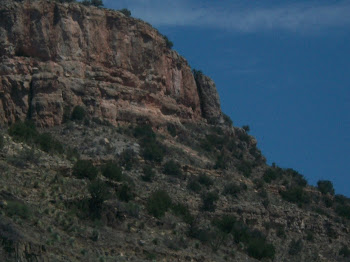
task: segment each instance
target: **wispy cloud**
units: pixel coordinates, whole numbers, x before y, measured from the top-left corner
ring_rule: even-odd
[[[258,5],[254,6],[250,1],[243,1],[248,4],[238,4],[243,2],[241,1],[214,1],[179,0],[175,1],[165,0],[143,0],[125,1],[105,0],[106,5],[110,7],[119,8],[126,7],[132,10],[133,15],[151,23],[156,26],[186,26],[218,28],[241,32],[254,32],[270,30],[284,30],[298,32],[316,32],[325,29],[337,27],[350,27],[350,0],[326,2],[321,0],[317,1],[309,1],[279,5]]]

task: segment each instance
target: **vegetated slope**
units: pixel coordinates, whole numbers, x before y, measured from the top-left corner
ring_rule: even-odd
[[[319,189],[308,186],[303,176],[291,169],[282,169],[275,165],[267,166],[255,139],[244,129],[233,127],[229,119],[222,114],[214,83],[200,72],[195,71],[193,76],[185,60],[167,48],[162,36],[145,23],[132,18],[128,18],[117,12],[74,4],[59,4],[54,2],[0,1],[2,37],[1,46],[1,84],[3,109],[1,118],[4,123],[12,123],[9,129],[4,127],[1,134],[0,219],[1,261],[255,261],[259,260],[290,261],[349,261],[349,198],[335,195],[329,182],[320,183]],[[145,30],[151,34],[151,41],[158,58],[143,57],[141,62],[133,56],[145,53],[144,39],[134,36],[143,34]],[[92,38],[100,33],[104,35],[122,37],[122,41],[99,42],[104,48],[99,49]],[[128,76],[121,82],[114,82],[104,74],[100,78],[96,72],[106,71],[121,72]],[[58,72],[57,77],[52,76],[57,67],[67,71],[69,63],[85,74]],[[16,53],[14,47],[21,45],[19,39],[27,39],[29,48]],[[142,80],[158,74],[163,79],[153,85]],[[48,36],[60,34],[68,38],[51,42]],[[102,70],[93,72],[86,69],[94,63]],[[186,76],[186,83],[177,81],[179,76]],[[32,32],[33,38],[24,37],[27,31]],[[116,28],[103,28],[107,24],[115,24]],[[75,44],[80,47],[69,55]],[[109,47],[112,56],[105,58]],[[114,105],[99,111],[105,104]],[[128,85],[130,79],[137,79],[132,85]],[[127,60],[126,64],[118,63],[123,59]],[[174,60],[183,63],[178,67]]]

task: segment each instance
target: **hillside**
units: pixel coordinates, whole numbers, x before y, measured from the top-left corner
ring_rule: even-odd
[[[1,125],[0,148],[0,261],[269,261],[350,261],[350,199],[335,194],[331,184],[326,181],[317,188],[309,185],[303,176],[294,170],[267,165],[254,137],[249,135],[249,128],[234,127],[232,121],[221,110],[219,97],[214,82],[200,71],[192,70],[185,59],[169,47],[169,40],[150,25],[142,21],[125,15],[121,12],[73,3],[58,3],[58,1],[0,0],[0,119]]]

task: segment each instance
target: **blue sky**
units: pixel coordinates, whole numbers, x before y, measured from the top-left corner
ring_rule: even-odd
[[[193,68],[201,70],[215,81],[220,95],[223,111],[231,117],[235,126],[249,125],[252,133],[258,140],[258,145],[270,164],[274,162],[281,167],[291,167],[304,174],[310,184],[315,184],[320,179],[332,180],[337,193],[350,196],[350,114],[350,1],[300,1],[245,1],[179,0],[175,1],[161,0],[141,0],[127,1],[104,0],[106,7],[115,9],[128,8],[134,17],[140,18],[150,23],[174,42],[174,49],[186,58]]]

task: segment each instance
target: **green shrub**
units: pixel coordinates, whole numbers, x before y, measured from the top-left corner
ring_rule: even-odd
[[[215,226],[224,233],[229,234],[233,232],[237,221],[235,217],[231,215],[225,215],[220,218],[217,218],[213,220],[212,224]]]
[[[95,167],[94,166],[90,160],[78,160],[75,164],[73,168],[73,175],[80,179],[87,178],[90,180],[94,180],[97,176],[98,172],[97,168]]]
[[[164,164],[163,171],[164,174],[176,177],[181,177],[182,175],[181,165],[173,160],[169,160]]]
[[[138,160],[134,151],[135,150],[129,149],[127,149],[123,151],[120,156],[120,161],[121,165],[125,167],[126,170],[131,170],[134,165],[137,164]]]
[[[143,169],[143,174],[145,174],[141,176],[141,179],[146,182],[152,182],[153,178],[155,175],[155,173],[151,166],[145,166]]]
[[[204,174],[200,174],[198,177],[198,181],[200,184],[205,186],[208,187],[212,186],[214,183],[213,181],[208,175]]]
[[[87,6],[91,6],[102,7],[103,5],[103,1],[101,0],[84,0],[80,2],[82,3],[82,4]]]
[[[154,192],[153,192],[149,198],[148,199],[146,207],[149,213],[150,214],[157,218],[161,218],[165,213],[171,207],[172,203],[172,201],[170,197],[166,191],[162,190],[158,190]]]
[[[197,179],[191,179],[188,183],[187,188],[191,190],[192,191],[197,193],[201,191],[201,186],[198,181]]]
[[[275,180],[280,176],[282,172],[281,172],[282,170],[278,168],[271,168],[267,169],[264,173],[263,178],[266,183],[270,183],[274,180]]]
[[[91,196],[89,203],[90,214],[92,218],[100,218],[103,204],[104,201],[108,199],[110,195],[108,187],[103,181],[99,180],[94,180],[89,186],[89,192]]]
[[[332,182],[328,180],[319,180],[317,183],[318,190],[323,194],[328,194],[328,193],[332,195],[336,194],[335,193],[335,192]]]
[[[156,139],[156,135],[153,130],[151,126],[149,125],[139,125],[134,128],[133,134],[136,138],[141,139],[154,140]]]
[[[29,143],[33,143],[38,136],[39,135],[33,122],[29,121],[25,121],[25,122],[18,121],[9,128],[8,132],[11,137],[16,141],[19,141]]]
[[[223,118],[226,125],[231,127],[233,124],[233,122],[229,116],[223,113]]]
[[[123,175],[121,167],[116,163],[112,161],[107,163],[102,167],[102,175],[107,178],[117,181],[122,181],[123,179]]]
[[[219,197],[217,193],[215,192],[207,192],[207,193],[202,195],[202,210],[205,211],[214,212],[216,208],[216,203],[219,199]]]
[[[15,216],[19,217],[23,219],[28,219],[32,216],[32,212],[30,208],[25,204],[17,201],[8,201],[7,203],[6,210],[6,214],[11,217],[15,217]]]
[[[125,202],[129,202],[129,201],[134,199],[134,193],[132,192],[132,188],[127,183],[123,183],[121,187],[116,191],[118,199]]]
[[[339,255],[344,257],[346,258],[350,257],[350,250],[347,246],[343,245],[339,252]]]
[[[82,121],[85,118],[86,114],[85,109],[81,106],[77,105],[79,106],[75,106],[72,112],[71,116],[71,120],[76,121],[74,120],[78,121]]]
[[[241,127],[243,128],[242,129],[247,133],[251,130],[250,129],[249,125],[245,125]]]
[[[340,216],[345,218],[350,219],[350,206],[345,204],[340,204],[339,206],[338,204],[335,210],[336,213]]]
[[[227,169],[228,164],[228,160],[225,154],[223,153],[221,153],[221,154],[217,156],[217,159],[214,166],[214,169]]]
[[[4,134],[0,133],[0,150],[2,150],[3,149],[5,144],[5,140],[3,135]]]
[[[159,142],[155,140],[150,140],[152,141],[144,141],[141,143],[142,149],[142,155],[144,158],[144,159],[152,162],[156,162],[158,163],[162,162],[165,153],[165,149],[163,145]]]
[[[234,183],[230,183],[226,185],[225,186],[223,192],[224,195],[230,195],[236,197],[237,197],[238,194],[242,191],[242,187],[241,186]]]
[[[280,193],[283,199],[289,202],[296,203],[300,206],[302,205],[310,202],[310,196],[304,191],[302,187],[298,186],[294,186],[289,188],[285,191],[281,191]]]
[[[177,135],[177,131],[176,128],[174,124],[168,123],[167,126],[167,130],[172,137],[175,137]]]
[[[173,45],[173,42],[169,40],[167,36],[163,36],[164,40],[165,40],[166,46],[167,48],[172,49]]]
[[[58,141],[54,138],[52,136],[50,133],[42,133],[44,134],[39,134],[36,139],[36,143],[39,144],[40,148],[44,151],[48,153],[51,153],[56,152],[62,154],[64,151],[63,145]]]
[[[124,8],[120,10],[119,11],[125,15],[127,17],[131,17],[131,11],[128,9]]]
[[[298,186],[303,187],[305,187],[307,185],[307,181],[304,177],[304,176],[300,174],[296,171],[290,168],[289,168],[285,170],[285,172],[286,174],[292,177],[292,182]]]
[[[248,255],[259,260],[266,258],[273,259],[275,255],[275,248],[273,245],[273,244],[266,242],[267,241],[263,238],[252,238],[250,242],[248,244],[247,251]]]
[[[250,176],[252,172],[252,166],[253,166],[251,162],[243,160],[243,161],[240,162],[237,166],[237,170],[242,173],[245,177],[250,177]]]
[[[297,241],[293,239],[290,244],[289,247],[289,249],[288,254],[293,256],[298,254],[302,251],[303,245],[302,240],[300,239]]]
[[[268,258],[273,259],[275,255],[275,249],[273,245],[267,242],[265,237],[258,231],[254,231],[250,230],[247,226],[240,222],[236,220],[236,218],[230,215],[225,215],[220,218],[217,218],[213,220],[212,224],[216,226],[221,232],[227,235],[230,234],[232,235],[236,243],[244,243],[247,247],[247,251],[248,255],[257,259],[260,260],[264,258]]]
[[[194,219],[189,210],[187,206],[181,203],[177,203],[177,204],[172,205],[171,210],[172,208],[173,213],[177,216],[181,217],[185,223],[190,224]]]

